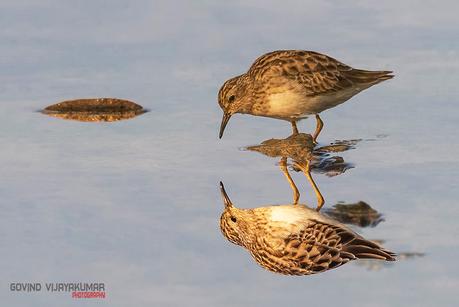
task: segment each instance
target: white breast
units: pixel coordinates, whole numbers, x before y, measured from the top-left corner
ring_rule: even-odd
[[[273,94],[269,95],[268,99],[270,116],[285,117],[294,117],[301,114],[304,97],[295,93],[292,91],[285,91],[285,92]]]
[[[336,106],[346,101],[362,90],[354,87],[331,94],[313,97],[309,97],[301,95],[293,91],[288,91],[272,94],[268,96],[269,110],[269,116],[284,118],[296,117],[298,118],[305,117],[312,114],[316,114],[328,109]]]

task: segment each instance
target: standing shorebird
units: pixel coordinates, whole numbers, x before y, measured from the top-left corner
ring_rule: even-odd
[[[220,183],[221,191],[225,207],[220,219],[220,227],[223,234],[229,241],[248,250],[256,262],[264,268],[270,271],[287,275],[307,275],[326,271],[356,259],[376,259],[390,261],[395,261],[395,254],[360,236],[344,225],[322,215],[316,211],[303,205],[290,205],[270,206],[251,209],[239,209],[234,206],[225,191],[224,186]]]
[[[391,71],[371,71],[355,69],[326,55],[311,51],[293,50],[282,50],[268,53],[256,59],[248,71],[225,82],[219,92],[218,102],[223,111],[223,115],[219,135],[220,139],[232,114],[238,113],[282,119],[291,122],[293,133],[298,133],[296,122],[311,115],[316,115],[316,129],[313,135],[314,143],[324,125],[318,113],[343,103],[358,93],[378,83],[392,78]]]

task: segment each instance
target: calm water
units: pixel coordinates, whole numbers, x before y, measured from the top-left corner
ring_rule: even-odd
[[[459,163],[457,142],[459,62],[459,41],[457,37],[459,5],[454,1],[372,1],[368,2],[308,1],[253,1],[249,2],[99,1],[5,1],[0,1],[0,98],[2,109],[0,116],[0,255],[0,298],[4,306],[226,306],[331,305],[358,306],[454,306],[458,303],[459,276],[458,207],[457,202]],[[225,241],[219,230],[219,217],[223,208],[217,185],[221,179],[235,204],[241,208],[291,202],[292,193],[274,159],[240,149],[267,139],[287,137],[291,131],[288,122],[234,115],[221,141],[217,136],[221,113],[215,99],[223,80],[245,71],[254,58],[270,50],[291,48],[317,50],[358,68],[395,70],[396,78],[369,89],[343,105],[323,113],[325,127],[319,141],[324,145],[337,140],[362,139],[355,148],[341,155],[355,167],[338,176],[314,175],[329,208],[340,201],[351,203],[364,201],[383,214],[385,220],[373,228],[354,228],[368,239],[384,240],[384,246],[396,252],[424,253],[424,257],[412,257],[386,266],[358,261],[322,274],[303,277],[288,277],[270,273],[257,266],[246,251]],[[84,97],[118,97],[132,100],[152,111],[131,120],[113,123],[82,123],[48,117],[35,111],[62,100]],[[70,282],[106,282],[107,299],[73,300],[68,293],[15,293],[8,290],[11,282]],[[314,204],[314,196],[302,174],[293,173],[305,203]],[[314,119],[302,121],[300,131],[313,131]]]

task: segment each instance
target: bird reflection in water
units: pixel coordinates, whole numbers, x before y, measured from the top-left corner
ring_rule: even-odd
[[[94,99],[81,99],[65,101],[47,107],[40,112],[50,116],[68,120],[73,120],[85,122],[110,122],[130,119],[147,112],[142,106],[127,100],[112,98],[98,98]]]
[[[297,204],[300,197],[299,191],[288,170],[287,162],[290,158],[292,162],[292,169],[296,171],[300,171],[304,173],[313,189],[317,199],[317,210],[319,211],[324,203],[324,198],[311,175],[311,171],[325,174],[329,176],[335,176],[344,172],[354,166],[345,162],[342,157],[336,156],[330,156],[330,153],[342,152],[351,149],[360,140],[346,141],[339,141],[335,143],[315,149],[312,135],[301,133],[296,133],[284,139],[271,139],[264,141],[259,145],[249,146],[244,149],[258,152],[270,157],[280,157],[279,166],[290,185],[293,192],[293,203]]]
[[[225,208],[220,219],[220,227],[223,234],[229,241],[248,250],[256,262],[264,268],[270,271],[287,275],[307,275],[326,271],[340,266],[350,261],[360,259],[374,259],[386,261],[395,261],[395,254],[385,249],[376,243],[365,239],[346,226],[304,205],[287,205],[267,206],[250,209],[240,209],[234,206],[226,192],[222,183],[219,184]]]

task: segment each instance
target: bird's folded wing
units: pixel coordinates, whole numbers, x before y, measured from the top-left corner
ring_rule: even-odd
[[[263,236],[263,242],[258,242],[257,253],[264,256],[264,258],[270,258],[270,262],[275,262],[283,267],[283,272],[287,271],[291,274],[308,274],[320,272],[339,266],[355,258],[352,254],[341,251],[342,239],[334,226],[315,221],[310,221],[307,226],[297,233],[292,233],[285,237],[271,237],[271,239],[266,240],[270,235]]]
[[[271,80],[270,82],[274,83],[278,82],[279,87],[282,83],[289,82],[290,86],[296,83],[298,88],[302,88],[308,96],[326,95],[349,89],[363,85],[366,87],[391,78],[390,71],[368,71],[355,69],[337,60],[326,55],[310,51],[287,51],[289,50],[269,53],[257,59],[248,72],[256,79]]]
[[[322,267],[324,270],[335,267],[354,259],[360,258],[375,259],[393,261],[396,254],[386,250],[374,242],[367,240],[350,230],[341,226],[328,224],[317,220],[310,220],[310,223],[298,233],[292,234],[285,239],[285,249],[289,252],[289,256],[293,259],[297,259],[301,262],[313,262],[311,269],[315,271]]]

